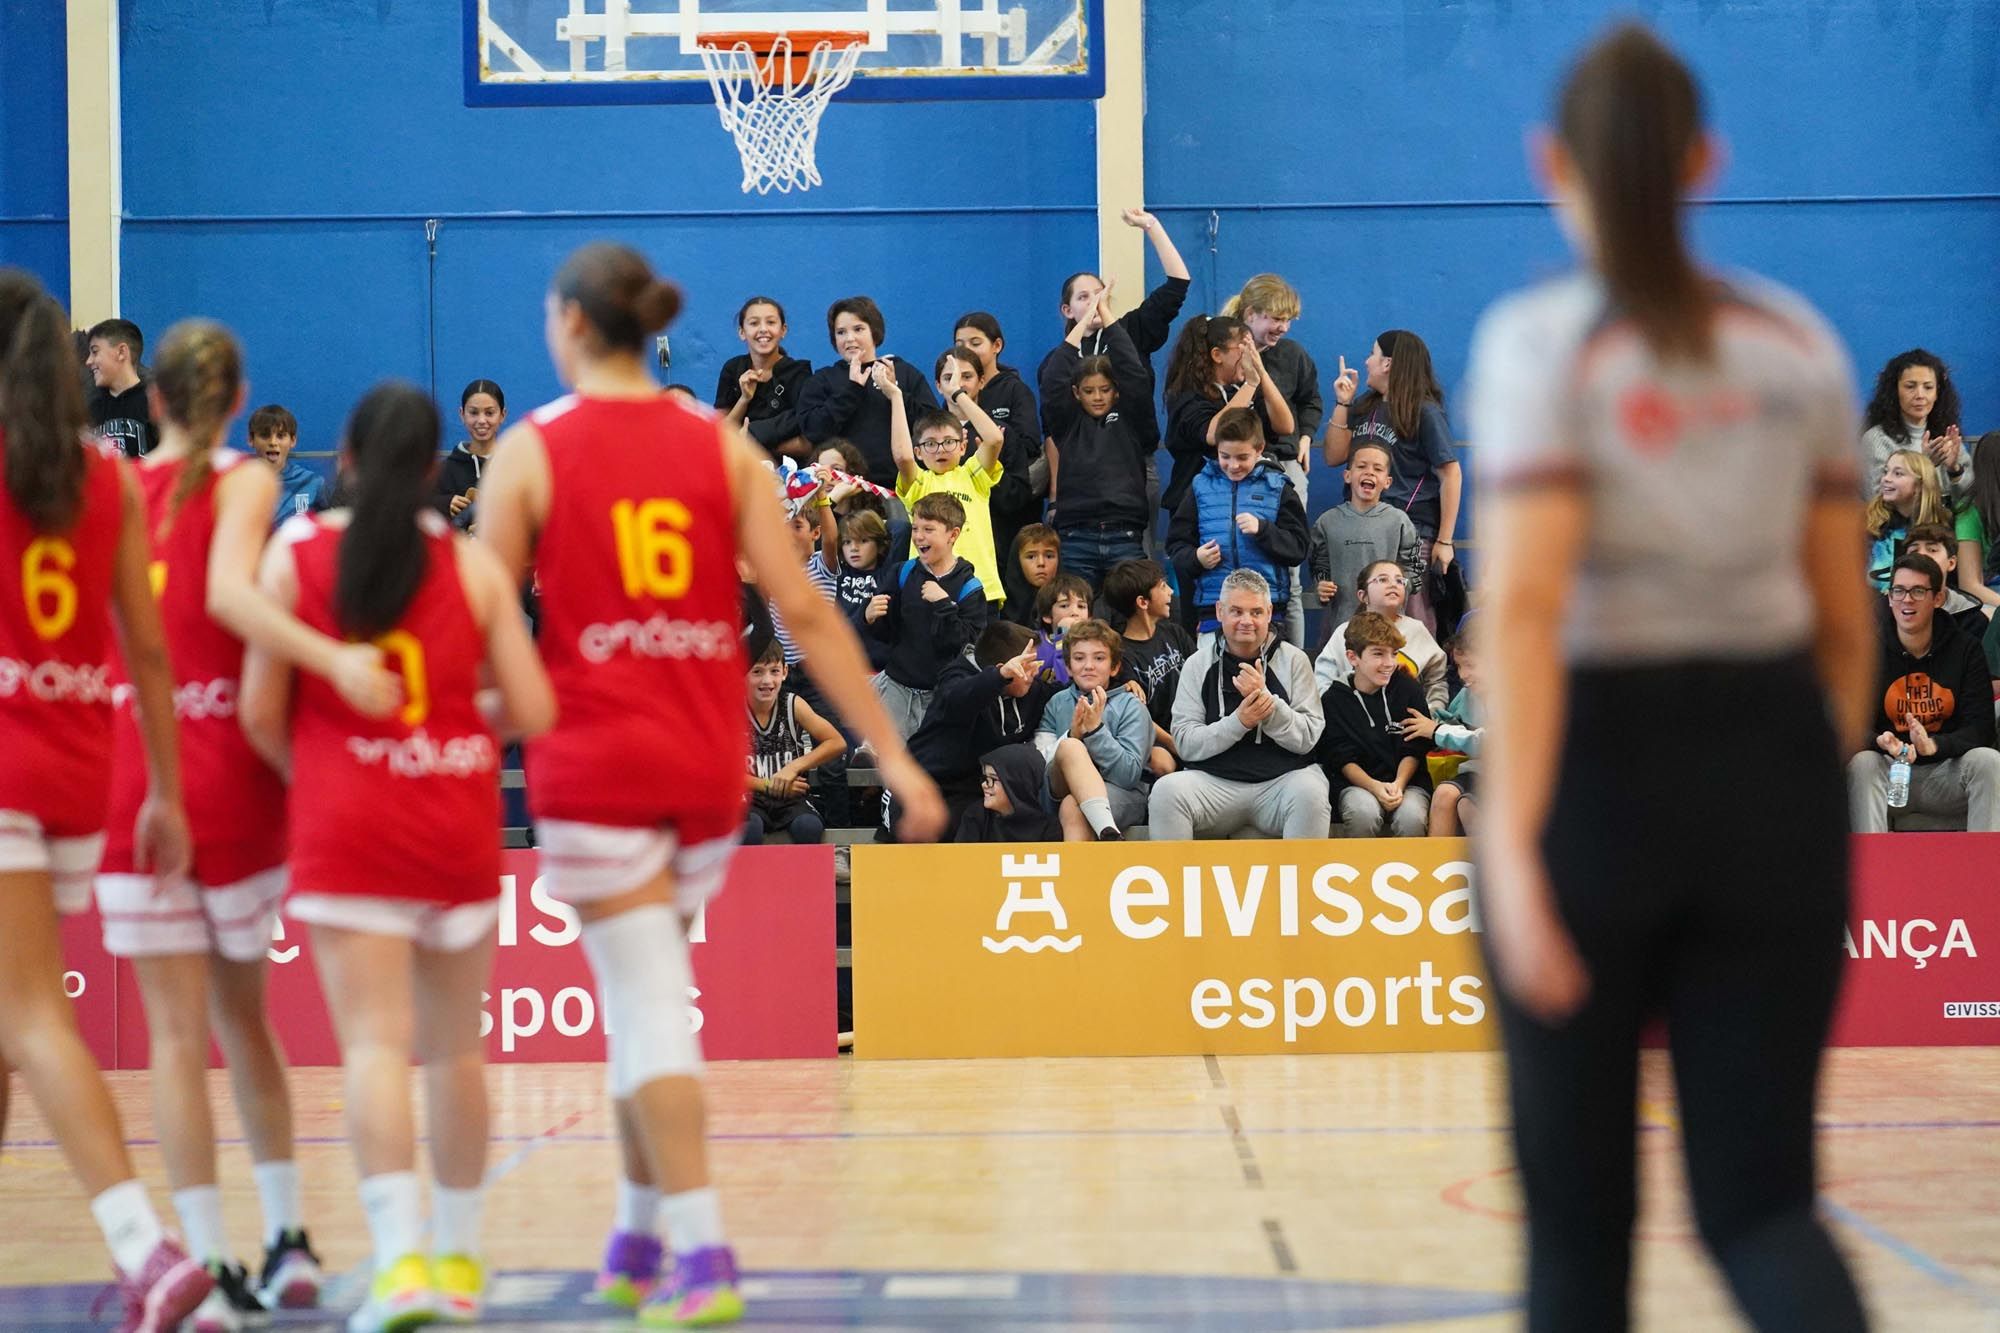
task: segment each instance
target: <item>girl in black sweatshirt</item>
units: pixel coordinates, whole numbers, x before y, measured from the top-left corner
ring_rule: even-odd
[[[1158,426],[1146,388],[1145,364],[1125,331],[1115,324],[1104,330],[1102,341],[1107,354],[1087,357],[1082,354],[1083,325],[1080,321],[1062,346],[1063,356],[1052,356],[1043,364],[1044,419],[1052,430],[1049,450],[1054,526],[1064,546],[1066,566],[1096,587],[1110,568],[1121,560],[1144,558],[1143,537],[1150,517],[1145,496],[1147,460],[1158,445]]]
[[[726,361],[721,371],[714,397],[714,407],[725,413],[730,424],[739,426],[774,455],[804,460],[810,456],[810,447],[803,437],[798,410],[801,389],[813,371],[808,361],[791,357],[781,344],[788,330],[783,305],[769,296],[752,296],[740,309],[736,326],[749,351]]]

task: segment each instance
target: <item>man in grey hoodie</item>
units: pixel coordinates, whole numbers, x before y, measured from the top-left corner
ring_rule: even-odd
[[[1266,837],[1323,839],[1330,833],[1330,799],[1326,776],[1313,759],[1325,722],[1311,661],[1302,650],[1270,635],[1271,593],[1267,580],[1252,570],[1236,570],[1224,580],[1217,606],[1220,632],[1204,641],[1183,666],[1172,714],[1172,734],[1184,769],[1156,781],[1149,802],[1151,834],[1157,840],[1228,836],[1247,826]]]

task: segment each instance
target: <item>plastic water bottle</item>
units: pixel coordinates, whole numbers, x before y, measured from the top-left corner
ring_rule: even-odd
[[[1888,779],[1887,802],[1891,809],[1901,809],[1906,807],[1909,798],[1911,767],[1907,761],[1899,759],[1891,763]]]

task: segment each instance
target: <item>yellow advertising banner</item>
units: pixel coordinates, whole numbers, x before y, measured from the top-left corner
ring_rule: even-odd
[[[865,1058],[1327,1053],[1489,1049],[1498,1041],[1479,952],[1468,849],[1460,840],[1219,841],[855,847],[851,890],[856,1055]]]

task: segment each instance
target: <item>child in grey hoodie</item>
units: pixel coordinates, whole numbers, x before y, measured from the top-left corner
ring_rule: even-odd
[[[1327,609],[1329,624],[1345,624],[1361,607],[1360,572],[1377,561],[1393,561],[1403,569],[1410,596],[1418,590],[1419,547],[1416,529],[1408,514],[1380,499],[1391,479],[1391,456],[1388,447],[1376,439],[1356,441],[1345,468],[1351,498],[1321,515],[1312,530],[1308,559],[1312,580],[1304,589],[1308,606]]]

